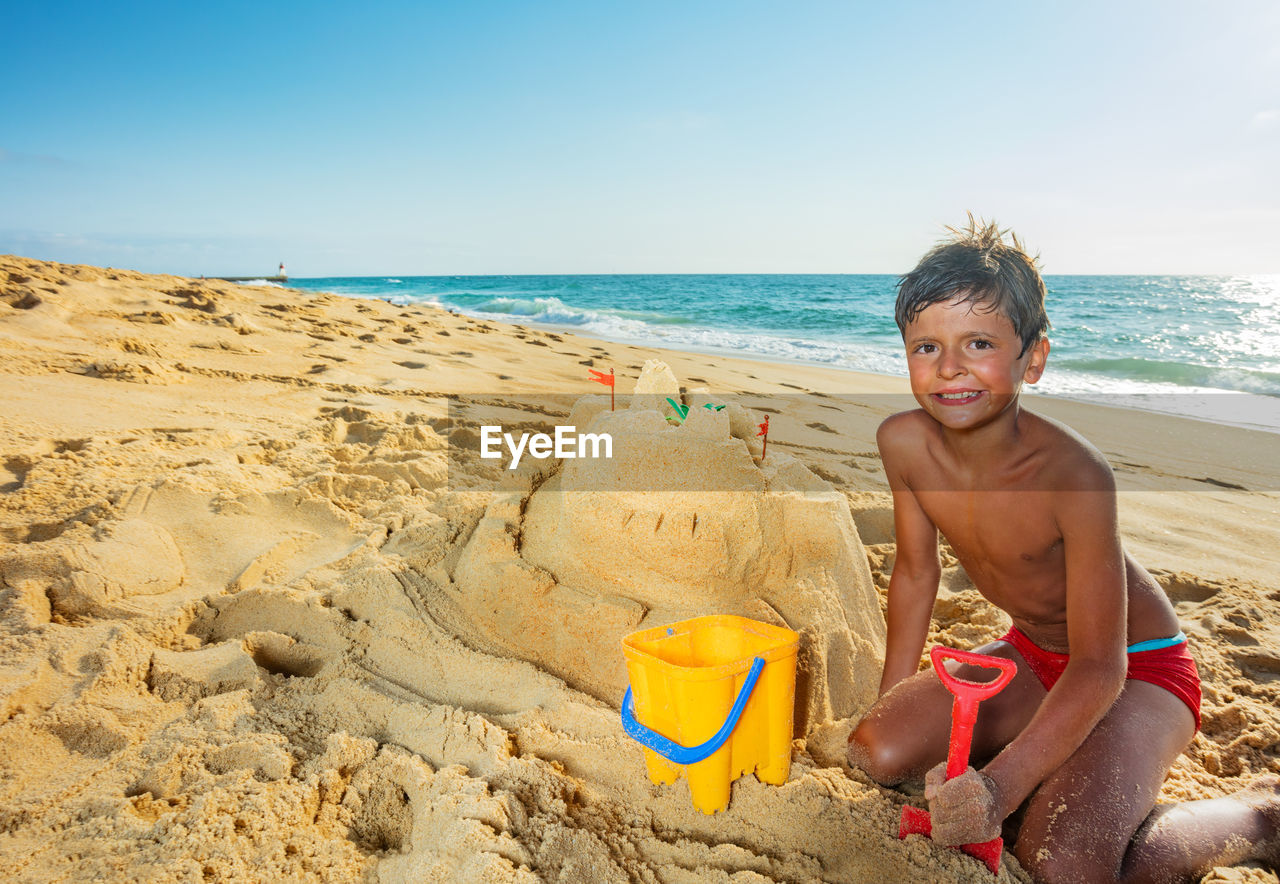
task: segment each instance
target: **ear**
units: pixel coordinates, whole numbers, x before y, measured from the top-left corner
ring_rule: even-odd
[[[1041,377],[1044,371],[1050,349],[1050,342],[1045,336],[1031,345],[1028,351],[1028,360],[1023,379],[1027,384],[1035,384]]]

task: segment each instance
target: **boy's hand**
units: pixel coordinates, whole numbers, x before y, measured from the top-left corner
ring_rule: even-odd
[[[945,761],[928,772],[925,779],[925,798],[929,801],[933,841],[944,845],[953,846],[986,842],[1001,834],[1001,820],[998,815],[994,783],[990,778],[970,767],[965,772],[951,780],[945,781]]]

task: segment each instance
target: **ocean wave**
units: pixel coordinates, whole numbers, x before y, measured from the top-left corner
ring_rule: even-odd
[[[1077,372],[1102,375],[1120,380],[1172,385],[1177,388],[1207,389],[1244,392],[1270,396],[1280,396],[1280,373],[1262,370],[1228,366],[1214,366],[1130,357],[1069,360],[1057,362],[1060,367]]]
[[[384,301],[400,307],[421,306],[442,309],[448,309],[457,313],[457,308],[449,306],[433,296],[416,293],[399,293],[386,291],[375,293],[356,290],[345,290],[339,286],[332,286],[325,290],[344,296]]]
[[[453,312],[460,312],[455,308],[451,307],[437,299],[419,294],[383,294],[375,297],[400,307],[417,306],[424,306],[442,309],[447,309]]]
[[[606,311],[574,307],[555,297],[514,298],[501,296],[461,311],[478,317],[506,321],[525,319],[534,323],[573,327],[583,332],[629,343],[750,356],[763,356],[770,359],[811,363],[884,374],[904,374],[903,358],[897,347],[880,349],[863,343],[856,344],[699,326],[687,319],[627,310]]]
[[[1033,395],[1039,394],[1100,405],[1173,415],[1272,432],[1280,432],[1280,397],[1218,388],[1188,387],[1168,382],[1127,380],[1103,375],[1073,372],[1066,369],[1047,373],[1039,384],[1025,389]]]
[[[501,320],[526,319],[534,322],[591,329],[600,333],[642,335],[648,327],[644,320],[628,318],[621,313],[573,307],[553,296],[549,297],[519,298],[504,296],[490,299],[472,308],[466,308],[465,312]]]
[[[687,317],[643,311],[618,309],[610,312],[614,315],[625,318],[638,320],[659,325],[691,325],[695,321]]]
[[[898,348],[878,347],[865,343],[856,344],[830,340],[801,339],[789,336],[696,327],[685,327],[676,329],[661,329],[650,342],[675,349],[684,348],[712,352],[727,352],[747,357],[763,357],[773,360],[801,362],[880,374],[905,375],[905,360]]]

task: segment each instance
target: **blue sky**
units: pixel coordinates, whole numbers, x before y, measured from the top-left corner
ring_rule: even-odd
[[[0,253],[185,274],[264,273],[284,259],[292,275],[633,272],[900,272],[969,209],[1013,227],[1041,254],[1049,273],[1280,273],[1280,7],[1271,1],[1202,2],[818,3],[690,2],[672,3],[28,3],[9,8],[0,79]]]

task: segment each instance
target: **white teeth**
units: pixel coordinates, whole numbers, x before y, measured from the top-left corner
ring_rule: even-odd
[[[976,392],[963,392],[959,393],[945,393],[939,394],[940,397],[946,399],[964,399],[976,395]]]

